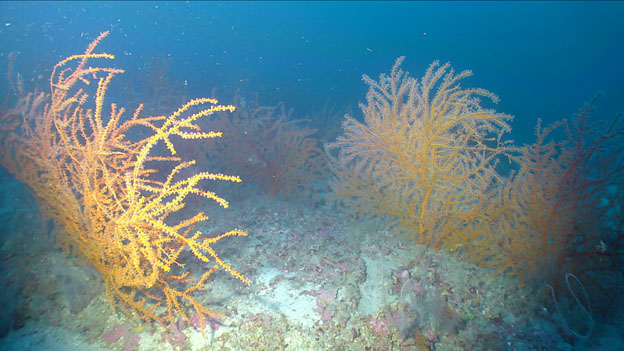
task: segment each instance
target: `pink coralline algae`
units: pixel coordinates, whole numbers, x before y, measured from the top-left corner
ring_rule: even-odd
[[[325,323],[331,320],[334,314],[334,312],[328,308],[328,304],[334,301],[336,296],[336,292],[335,289],[319,289],[312,292],[317,293],[317,306],[313,310],[321,315],[321,321]]]
[[[389,329],[387,325],[385,320],[377,318],[375,318],[370,321],[370,323],[373,329],[378,335],[382,335],[385,336],[389,335]]]
[[[323,321],[325,323],[329,321],[330,321],[333,316],[333,311],[329,310],[325,310],[321,315],[321,321]]]
[[[183,319],[179,318],[176,324],[170,325],[170,330],[163,332],[161,338],[161,342],[168,342],[176,350],[182,350],[184,347],[184,343],[186,339],[186,335],[181,331],[185,328],[185,323]]]
[[[132,333],[127,330],[120,324],[116,324],[113,330],[107,332],[102,335],[103,340],[110,344],[117,341],[122,337],[124,338],[124,351],[133,351],[138,347],[140,339],[139,335]]]
[[[335,289],[319,289],[316,291],[318,294],[318,300],[321,302],[329,303],[334,301],[336,294],[336,293]]]

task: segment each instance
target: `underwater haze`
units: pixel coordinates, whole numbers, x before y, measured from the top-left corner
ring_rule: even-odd
[[[624,205],[624,25],[624,2],[600,1],[222,1],[61,1],[31,2],[1,1],[0,10],[0,283],[0,350],[624,350]]]
[[[606,93],[600,104],[600,115],[611,116],[622,110],[624,70],[619,67],[624,60],[624,29],[619,24],[624,10],[621,2],[329,2],[192,2],[1,2],[2,25],[1,40],[4,56],[13,51],[28,58],[31,70],[38,65],[46,67],[71,53],[79,52],[102,31],[112,31],[105,50],[117,53],[119,65],[132,72],[140,69],[150,58],[160,55],[173,58],[176,76],[188,83],[189,95],[202,96],[215,87],[226,95],[237,89],[256,92],[268,103],[283,101],[304,116],[328,101],[337,105],[355,105],[364,99],[366,88],[359,79],[364,74],[374,77],[389,70],[397,56],[407,56],[404,69],[418,76],[434,60],[451,63],[457,71],[471,69],[475,75],[466,84],[486,88],[501,97],[498,110],[515,116],[514,129],[523,143],[533,136],[532,124],[538,117],[550,122],[571,116],[579,106],[600,91]],[[22,70],[23,77],[42,74],[47,77],[47,72],[30,72]]]

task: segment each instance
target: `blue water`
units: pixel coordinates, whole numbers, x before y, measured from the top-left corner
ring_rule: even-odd
[[[229,104],[236,92],[250,98],[257,95],[262,105],[274,105],[280,102],[295,110],[295,118],[302,118],[320,110],[326,102],[339,107],[351,106],[356,117],[360,115],[356,104],[364,100],[368,87],[361,79],[363,74],[376,78],[382,73],[388,74],[397,57],[406,56],[402,68],[419,79],[432,61],[450,62],[456,71],[471,69],[474,75],[462,82],[462,86],[484,88],[501,97],[495,110],[514,116],[512,138],[518,145],[533,141],[536,119],[541,118],[547,124],[566,118],[571,119],[578,108],[599,92],[604,94],[592,116],[593,121],[610,119],[624,111],[624,2],[281,2],[2,2],[0,8],[0,96],[6,96],[6,77],[9,53],[17,53],[16,70],[23,77],[27,88],[47,88],[51,66],[67,56],[84,52],[85,47],[103,31],[112,32],[98,47],[98,51],[117,55],[113,66],[126,69],[125,77],[111,84],[112,98],[123,99],[123,94],[116,96],[114,90],[126,84],[136,84],[136,75],[150,59],[160,55],[171,58],[173,74],[182,81],[188,97],[214,96]]]
[[[408,57],[402,68],[419,78],[432,60],[449,61],[457,71],[471,69],[475,75],[463,84],[489,89],[502,99],[496,110],[514,115],[514,139],[520,142],[532,141],[534,123],[537,117],[549,122],[571,117],[578,107],[599,91],[606,93],[595,116],[609,118],[623,109],[624,91],[621,86],[624,79],[624,28],[620,22],[624,16],[624,3],[620,2],[368,2],[273,2],[0,2],[0,58],[15,50],[29,59],[28,67],[48,67],[67,55],[79,52],[102,31],[112,31],[100,48],[117,55],[117,64],[129,71],[142,66],[149,58],[162,54],[172,57],[176,75],[187,82],[189,95],[206,96],[215,87],[221,96],[230,96],[238,87],[242,92],[258,93],[261,101],[271,105],[282,100],[302,117],[329,101],[337,106],[354,105],[363,99],[367,88],[360,80],[362,73],[374,77],[389,71],[397,56]],[[22,76],[42,74],[22,69]]]

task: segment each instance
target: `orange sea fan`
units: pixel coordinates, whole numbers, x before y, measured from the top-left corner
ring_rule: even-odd
[[[244,180],[258,184],[271,198],[279,194],[292,199],[312,199],[317,190],[323,188],[321,181],[327,174],[327,167],[325,155],[319,147],[317,140],[313,137],[315,130],[299,125],[306,120],[292,120],[292,110],[286,112],[282,103],[275,106],[260,106],[257,102],[238,109],[232,114],[217,113],[211,125],[224,133],[213,145],[207,145],[205,151],[209,158],[215,161],[224,171],[239,174]]]
[[[384,217],[401,233],[431,247],[453,249],[466,244],[480,234],[472,229],[479,223],[489,219],[480,209],[491,195],[491,190],[500,179],[494,169],[497,159],[510,150],[501,140],[502,134],[510,129],[507,123],[512,117],[481,107],[480,96],[497,101],[496,95],[482,89],[462,89],[458,82],[472,74],[467,70],[456,75],[448,64],[440,66],[436,61],[431,65],[419,83],[400,69],[402,56],[396,62],[389,76],[382,74],[377,82],[364,75],[364,81],[370,86],[366,103],[359,104],[364,116],[363,123],[347,115],[343,125],[344,134],[326,147],[336,177],[332,185],[334,199],[359,217]]]
[[[249,280],[234,270],[219,257],[211,245],[228,236],[246,236],[245,232],[233,230],[215,237],[206,236],[200,231],[192,231],[195,225],[208,219],[202,212],[182,220],[178,215],[189,196],[199,196],[213,200],[227,208],[228,202],[199,185],[206,180],[241,181],[239,177],[207,172],[196,172],[186,177],[181,175],[182,170],[194,165],[195,160],[184,160],[177,154],[176,145],[179,139],[197,140],[219,138],[220,132],[204,132],[196,122],[219,111],[233,111],[235,107],[218,105],[215,99],[203,98],[191,100],[168,116],[141,117],[142,104],[130,119],[123,119],[124,110],[111,103],[109,116],[105,114],[104,100],[110,81],[124,70],[86,64],[95,59],[114,59],[113,55],[93,52],[98,44],[109,32],[105,32],[92,42],[84,54],[71,56],[58,63],[52,71],[49,94],[29,94],[19,97],[16,107],[0,114],[0,123],[8,128],[0,129],[1,163],[32,189],[45,217],[54,219],[60,228],[57,239],[62,248],[82,256],[102,274],[111,307],[135,313],[145,321],[156,320],[164,326],[173,324],[176,313],[190,322],[185,308],[191,307],[198,315],[202,329],[207,316],[216,315],[196,300],[193,293],[203,288],[211,274],[220,267],[247,284]],[[206,264],[205,273],[192,279],[178,259],[183,251],[188,249],[198,259]],[[128,137],[137,128],[147,130],[148,137],[132,140]],[[166,304],[166,313],[159,308]]]

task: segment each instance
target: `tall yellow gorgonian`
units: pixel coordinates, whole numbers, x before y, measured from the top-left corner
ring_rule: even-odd
[[[359,104],[364,116],[363,122],[347,116],[343,124],[344,134],[328,145],[327,150],[335,176],[332,186],[334,199],[356,215],[363,217],[381,217],[389,221],[397,231],[431,247],[455,250],[476,250],[466,244],[479,237],[491,216],[483,209],[493,195],[492,190],[500,179],[495,171],[496,160],[509,149],[501,140],[503,133],[510,130],[508,123],[511,117],[482,107],[480,99],[487,98],[497,102],[496,96],[484,89],[462,88],[458,82],[472,74],[467,70],[457,74],[446,64],[433,63],[419,82],[399,69],[404,57],[399,57],[389,76],[382,74],[377,82],[364,75],[364,81],[370,86],[365,103]],[[479,256],[480,252],[471,252],[470,255]]]
[[[196,161],[183,159],[175,150],[179,139],[201,140],[221,137],[221,133],[202,131],[197,121],[218,111],[234,111],[234,106],[220,106],[215,99],[203,98],[191,100],[169,116],[140,117],[143,105],[138,107],[132,117],[123,121],[124,110],[113,103],[108,111],[104,103],[109,84],[116,74],[124,73],[121,69],[86,65],[94,59],[114,59],[113,55],[93,52],[98,44],[109,32],[105,32],[91,43],[84,54],[70,56],[54,66],[50,80],[50,94],[30,93],[20,96],[14,108],[1,113],[0,121],[4,127],[0,132],[2,164],[33,190],[45,216],[54,219],[61,228],[57,241],[63,248],[86,258],[102,274],[111,308],[134,313],[146,321],[156,320],[166,327],[173,323],[176,313],[190,322],[186,306],[193,308],[203,328],[206,317],[217,315],[201,305],[191,294],[196,290],[203,289],[210,275],[220,267],[248,285],[250,281],[221,260],[211,245],[228,236],[246,236],[245,231],[233,230],[217,236],[207,236],[193,227],[208,219],[202,212],[182,218],[187,196],[200,196],[210,199],[227,208],[227,201],[200,186],[205,180],[241,181],[239,177],[205,172],[188,173]],[[187,249],[198,259],[208,264],[204,273],[192,278],[179,259],[180,254]]]

